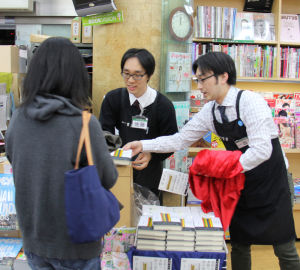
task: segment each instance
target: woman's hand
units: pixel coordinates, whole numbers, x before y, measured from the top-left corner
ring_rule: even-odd
[[[137,170],[142,170],[147,167],[151,159],[151,153],[149,152],[143,152],[139,154],[135,161],[132,162],[132,167]]]

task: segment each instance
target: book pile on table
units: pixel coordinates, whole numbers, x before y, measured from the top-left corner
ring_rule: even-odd
[[[224,232],[219,218],[215,217],[213,213],[205,214],[201,209],[201,207],[170,207],[150,205],[143,205],[143,210],[137,227],[136,248],[142,250],[193,251],[225,251],[224,236]]]
[[[153,225],[153,220],[152,216],[148,215],[142,215],[140,218],[137,229],[137,237],[136,243],[137,249],[144,250],[165,250],[165,246],[166,232],[165,230],[154,230]]]
[[[224,233],[223,228],[221,222],[219,218],[214,216],[213,212],[209,213],[204,213],[200,207],[191,207],[191,212],[195,228],[195,251],[220,251],[224,250]]]

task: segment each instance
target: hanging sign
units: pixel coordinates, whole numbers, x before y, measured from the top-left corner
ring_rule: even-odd
[[[118,23],[123,22],[123,11],[114,11],[112,12],[111,12],[95,15],[90,16],[82,17],[82,22],[83,26],[88,26],[97,25],[114,23]]]

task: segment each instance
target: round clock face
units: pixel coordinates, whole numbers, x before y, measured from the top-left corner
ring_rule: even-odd
[[[181,41],[185,41],[186,40],[191,36],[193,29],[193,22],[191,16],[187,13],[183,7],[178,7],[173,10],[170,15],[169,20],[169,27],[171,35],[177,40]]]

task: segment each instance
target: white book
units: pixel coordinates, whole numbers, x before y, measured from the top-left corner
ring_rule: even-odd
[[[156,269],[163,270],[172,270],[172,259],[170,258],[155,257],[141,256],[133,256],[133,266],[132,270],[152,270]]]
[[[163,172],[160,181],[158,189],[161,190],[181,195],[186,195],[188,187],[188,175],[187,173],[183,173],[176,171],[168,169],[163,169]]]
[[[219,269],[217,259],[196,258],[195,258],[181,258],[180,269],[183,270],[191,270],[191,269],[195,270],[199,270],[203,269],[208,270],[212,270]]]
[[[146,245],[161,246],[165,246],[166,242],[164,240],[160,240],[146,239],[137,239],[137,245]]]
[[[183,246],[194,247],[194,243],[195,245],[194,241],[181,241],[171,240],[167,240],[166,245],[169,246]]]
[[[181,246],[167,246],[166,249],[168,251],[191,251],[191,252],[195,250],[194,247],[195,246],[185,246],[179,245]]]
[[[281,23],[280,40],[286,42],[299,42],[300,40],[300,36],[299,19],[298,15],[294,14],[281,14]]]
[[[167,235],[167,241],[170,240],[175,240],[179,241],[177,240],[186,241],[195,241],[195,237],[194,235],[190,236],[182,235]]]
[[[136,248],[139,250],[158,250],[162,251],[166,250],[166,247],[164,246],[157,245],[141,244],[137,244]]]

